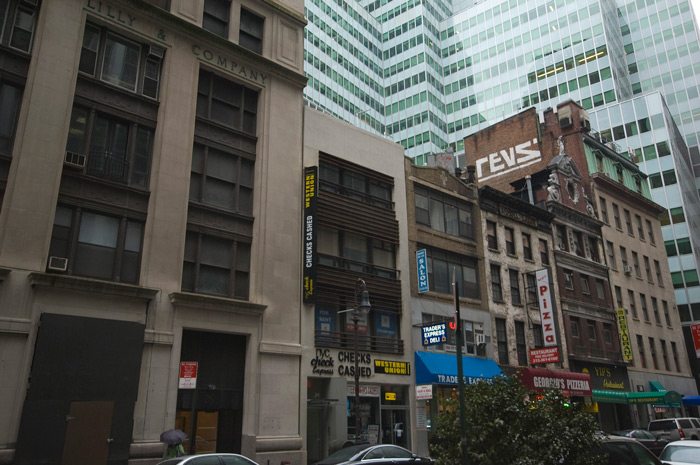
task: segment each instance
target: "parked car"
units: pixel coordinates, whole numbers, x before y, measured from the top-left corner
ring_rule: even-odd
[[[606,465],[661,465],[661,461],[652,452],[639,442],[633,439],[617,436],[609,436],[603,439],[597,452],[599,454],[607,454],[607,460]]]
[[[257,463],[239,454],[225,453],[213,453],[211,454],[187,455],[174,458],[169,458],[158,463],[158,465],[241,465],[258,465]]]
[[[684,440],[682,441],[675,441],[668,444],[664,449],[660,457],[664,464],[671,465],[677,465],[700,464],[700,440]]]
[[[674,441],[688,439],[696,440],[700,439],[700,418],[671,418],[667,419],[653,420],[648,424],[647,429],[661,439],[665,439],[669,441]]]
[[[663,449],[669,442],[668,440],[660,439],[653,433],[642,429],[628,429],[626,430],[621,430],[613,432],[613,435],[631,438],[643,444],[658,457]]]
[[[353,464],[392,465],[408,464],[417,465],[433,465],[433,460],[427,457],[421,457],[402,447],[388,444],[374,445],[362,444],[364,445],[356,445],[341,449],[314,465],[349,465]]]

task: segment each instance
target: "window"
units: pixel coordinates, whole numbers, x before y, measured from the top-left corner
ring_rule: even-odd
[[[636,251],[632,251],[633,264],[636,276],[641,279],[641,271],[639,261],[638,254]]]
[[[617,308],[624,308],[624,306],[622,298],[622,289],[618,286],[614,286],[616,303]]]
[[[679,358],[678,355],[678,351],[676,343],[672,341],[671,344],[672,352],[672,356],[674,360],[675,369],[678,373],[679,372],[681,371]]]
[[[636,337],[637,341],[637,346],[639,355],[639,359],[641,366],[641,368],[646,368],[647,366],[643,341],[643,337],[641,335],[637,335]]]
[[[662,358],[664,363],[664,367],[666,371],[670,371],[669,359],[668,358],[667,344],[665,340],[661,339],[660,341],[662,353]]]
[[[622,246],[620,246],[620,255],[623,268],[624,271],[624,268],[628,267],[628,261],[626,248]]]
[[[0,82],[0,112],[3,116],[0,120],[0,155],[11,156],[16,126],[22,95],[22,90],[18,87],[4,82]]]
[[[660,263],[658,260],[654,260],[654,264],[656,276],[656,281],[659,286],[663,286],[662,274],[661,270]]]
[[[376,238],[372,238],[348,231],[343,231],[319,225],[318,232],[318,264],[350,270],[390,279],[396,279],[395,246],[391,243]]]
[[[228,27],[230,19],[230,0],[204,0],[204,5],[202,27],[206,30],[225,38],[228,38]]]
[[[543,265],[549,265],[550,263],[549,258],[548,245],[547,241],[543,239],[539,239],[539,247],[541,263]]]
[[[573,338],[579,338],[580,336],[580,332],[578,320],[577,318],[571,318],[570,323],[570,328],[571,334]]]
[[[573,243],[573,252],[577,255],[581,257],[585,257],[585,251],[583,241],[583,234],[579,231],[574,231],[572,235]]]
[[[534,347],[536,348],[540,348],[544,347],[544,340],[543,336],[542,327],[540,324],[534,324],[533,322],[532,329]]]
[[[660,325],[661,323],[660,317],[659,313],[658,302],[657,298],[652,296],[651,298],[652,310],[655,320],[656,324]]]
[[[527,304],[532,304],[539,305],[539,300],[537,294],[537,288],[536,277],[534,273],[528,273],[525,275],[526,279],[526,286]]]
[[[566,227],[562,225],[556,225],[555,227],[557,246],[560,250],[568,251],[569,249]]]
[[[515,321],[516,351],[517,351],[518,363],[519,366],[528,366],[527,347],[525,335],[525,324],[519,321]]]
[[[514,238],[514,230],[508,227],[504,227],[504,232],[506,248],[506,253],[510,255],[514,255],[516,254]]]
[[[451,270],[454,268],[460,296],[476,299],[480,299],[480,288],[477,261],[475,258],[459,255],[448,252],[419,245],[419,248],[425,248],[427,257],[428,277],[430,291],[446,294],[452,294],[451,283]]]
[[[507,339],[506,320],[501,318],[495,318],[496,328],[497,343],[498,357],[498,363],[502,365],[506,365],[509,363]]]
[[[68,258],[68,273],[73,275],[134,284],[138,284],[140,265],[143,230],[143,220],[104,214],[58,204],[56,210],[50,246],[49,256]]]
[[[609,224],[609,223],[606,200],[601,197],[599,198],[600,206],[601,220],[607,224]]]
[[[598,239],[592,236],[588,236],[588,246],[590,251],[591,259],[597,263],[600,263],[600,259],[598,243]]]
[[[648,311],[646,298],[645,294],[641,293],[640,294],[640,302],[642,313],[644,317],[644,320],[648,322],[650,321]]]
[[[79,71],[113,85],[154,99],[158,97],[162,61],[166,50],[159,46],[139,43],[116,34],[103,27],[98,27],[88,23],[85,28],[79,65]]]
[[[647,219],[646,221],[647,233],[649,240],[652,245],[655,245],[655,239],[653,231],[653,227],[651,221]]]
[[[654,369],[658,369],[658,363],[656,350],[656,346],[654,338],[650,337],[649,338],[650,353],[652,360]]]
[[[182,291],[207,294],[243,299],[248,299],[249,292],[250,266],[250,243],[243,241],[218,237],[194,231],[188,230],[186,236],[182,281]]]
[[[525,233],[521,233],[523,252],[524,258],[527,260],[532,260],[533,258],[532,248],[531,241],[531,237],[530,235]]]
[[[613,208],[613,213],[615,224],[615,226],[618,230],[622,230],[621,219],[620,220],[619,208],[617,204],[614,203],[612,204]]]
[[[662,307],[665,319],[666,325],[671,328],[670,316],[668,306],[668,304],[666,300],[662,300]]]
[[[645,240],[645,236],[642,219],[639,215],[635,215],[635,219],[637,224],[637,230],[639,239],[644,240]]]
[[[82,169],[86,174],[132,186],[147,187],[154,133],[153,129],[97,111],[77,106],[73,106],[66,149],[73,156],[82,156],[86,161]]]
[[[258,54],[262,54],[263,37],[264,27],[264,18],[253,13],[241,7],[240,18],[239,45]]]
[[[638,319],[638,315],[636,305],[634,293],[632,290],[628,290],[628,292],[629,308],[631,312],[634,319]]]
[[[491,221],[486,220],[486,228],[487,240],[488,248],[494,250],[498,250],[497,231],[496,223]]]
[[[0,3],[0,38],[0,45],[8,45],[12,48],[24,52],[30,52],[32,45],[38,11],[38,2],[10,0],[2,0]]]
[[[645,256],[643,256],[644,263],[646,274],[647,279],[649,282],[653,282],[653,277],[650,262],[649,257]]]
[[[258,92],[209,72],[200,69],[199,77],[196,112],[197,117],[213,121],[233,129],[237,129],[254,136],[256,132]]]
[[[509,275],[510,287],[512,303],[516,305],[521,305],[522,301],[520,291],[519,278],[519,274],[518,270],[509,269]]]
[[[491,285],[493,297],[493,300],[502,301],[503,299],[502,291],[501,278],[500,271],[501,269],[499,265],[490,265],[491,277]]]
[[[589,320],[587,322],[587,328],[589,339],[592,341],[597,341],[597,333],[595,321]]]
[[[607,346],[612,344],[612,327],[609,323],[604,323],[603,326],[603,330],[604,342]]]
[[[614,246],[612,242],[610,241],[606,241],[606,246],[608,257],[608,261],[607,265],[612,269],[617,269],[617,263],[616,265]]]
[[[570,270],[565,270],[567,269],[563,270],[563,271],[565,279],[565,288],[570,290],[574,290],[573,277],[573,272]]]
[[[632,223],[631,214],[629,210],[628,209],[624,209],[624,213],[627,230],[627,231],[629,235],[634,235]]]
[[[473,214],[473,205],[435,191],[416,186],[414,198],[416,206],[416,219],[417,223],[423,224],[435,230],[455,236],[473,239],[474,235]]]
[[[475,355],[481,357],[486,357],[486,345],[476,345],[475,335],[479,334],[484,335],[483,323],[471,321],[462,320],[462,327],[464,331],[464,348],[466,354]]]
[[[189,197],[190,201],[204,204],[236,213],[247,215],[252,215],[253,207],[253,185],[255,160],[243,155],[229,152],[195,142],[193,149]]]
[[[598,299],[603,300],[605,300],[605,285],[604,281],[600,279],[596,279],[596,291]]]
[[[590,287],[589,278],[587,275],[581,274],[580,276],[582,292],[584,294],[590,294]]]

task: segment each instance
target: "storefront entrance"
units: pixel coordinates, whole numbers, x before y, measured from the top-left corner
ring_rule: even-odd
[[[183,430],[189,437],[183,444],[187,453],[227,452],[240,453],[243,415],[243,390],[245,382],[245,368],[246,338],[243,336],[197,331],[184,330],[180,361],[197,362],[198,366],[196,389],[178,389],[176,420],[174,427]]]
[[[402,409],[383,409],[381,413],[382,437],[382,444],[393,444],[408,448],[408,443],[409,431],[406,430],[406,425],[408,424],[406,416],[406,410]]]

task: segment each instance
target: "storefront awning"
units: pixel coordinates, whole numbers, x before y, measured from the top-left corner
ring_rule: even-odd
[[[422,352],[415,352],[415,362],[416,384],[433,384],[454,385],[458,385],[457,366],[456,355]],[[463,374],[466,384],[473,384],[480,381],[491,380],[493,377],[501,374],[501,370],[493,360],[478,358],[463,355],[462,360]]]
[[[577,373],[551,370],[539,368],[525,368],[518,371],[518,377],[525,386],[538,391],[547,388],[554,388],[573,396],[591,396],[592,392],[591,387],[590,374],[584,373]]]
[[[694,396],[687,396],[683,397],[683,401],[682,399],[684,405],[696,406],[700,405],[700,396],[696,395],[692,395]]]
[[[607,391],[593,389],[593,401],[598,402],[632,404],[652,404],[679,407],[683,398],[677,392],[673,391],[641,392]]]

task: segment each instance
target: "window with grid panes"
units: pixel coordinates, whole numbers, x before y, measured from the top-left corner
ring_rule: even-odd
[[[522,305],[522,300],[520,291],[519,274],[518,270],[509,269],[509,278],[511,295],[512,303],[516,305]]]
[[[655,245],[655,239],[653,231],[653,227],[651,221],[647,219],[646,221],[647,233],[649,240],[652,245]]]
[[[416,221],[438,231],[443,232],[455,236],[474,239],[473,214],[473,206],[468,203],[443,194],[439,192],[417,186],[414,193],[416,208]]]
[[[679,358],[678,353],[678,351],[676,343],[672,341],[671,344],[672,351],[672,355],[674,362],[676,372],[680,372],[681,371]]]
[[[646,295],[642,293],[639,294],[640,298],[640,305],[645,322],[646,321],[650,321],[648,311],[646,297]]]
[[[158,98],[162,62],[165,54],[165,49],[157,45],[140,43],[115,33],[106,28],[87,23],[84,32],[79,67],[80,72],[110,84],[153,99]]]
[[[650,354],[652,359],[654,369],[658,369],[658,364],[656,348],[655,339],[651,337],[649,337]]]
[[[669,312],[668,303],[666,300],[662,300],[662,307],[665,319],[666,325],[671,328],[670,316]]]
[[[452,294],[451,281],[452,283],[452,270],[455,269],[455,278],[457,282],[460,296],[476,299],[480,299],[480,294],[479,275],[477,266],[478,262],[476,258],[460,255],[449,252],[420,245],[419,248],[426,248],[429,287],[431,291],[447,294]]]
[[[501,267],[498,265],[490,265],[491,277],[491,284],[493,299],[499,301],[503,300],[502,288],[501,279]]]
[[[506,320],[501,318],[495,318],[496,328],[496,334],[497,344],[498,360],[499,364],[504,365],[509,365],[508,346],[506,323]]]
[[[264,23],[264,18],[244,8],[241,8],[240,15],[239,45],[258,54],[262,54]]]
[[[516,255],[515,244],[515,236],[514,229],[509,227],[504,227],[504,233],[506,249],[506,253],[510,255]]]
[[[609,223],[608,218],[607,204],[605,199],[601,196],[599,199],[599,204],[601,216],[601,220],[607,224]]]
[[[230,18],[230,12],[231,0],[204,0],[203,16],[202,21],[202,28],[215,34],[228,39],[228,29]]]
[[[257,126],[257,114],[258,92],[235,82],[228,80],[208,71],[200,70],[198,88],[196,113],[198,117],[218,123],[230,128],[240,130],[248,134],[255,135]]]
[[[525,233],[521,233],[523,251],[523,255],[526,260],[532,260],[533,258],[531,239],[530,234]]]
[[[621,218],[620,217],[619,208],[617,204],[613,203],[612,203],[615,226],[618,230],[622,230]]]
[[[668,356],[667,343],[665,340],[661,339],[660,340],[661,349],[662,353],[662,357],[664,364],[664,368],[666,371],[670,371],[670,368]]]
[[[539,248],[541,264],[544,265],[549,265],[549,259],[548,244],[546,240],[540,238],[539,241]]]
[[[628,290],[628,296],[629,308],[631,312],[634,319],[638,319],[638,317],[635,298],[634,293],[634,291],[630,290]]]
[[[525,324],[520,321],[515,321],[516,350],[518,359],[518,366],[528,366],[527,347],[526,339],[525,334]]]
[[[33,0],[1,0],[0,5],[0,45],[8,46],[14,50],[27,53],[31,51],[39,11],[39,6],[40,2]]]
[[[494,250],[498,250],[497,230],[497,226],[495,222],[486,220],[486,228],[487,242],[488,248]]]

